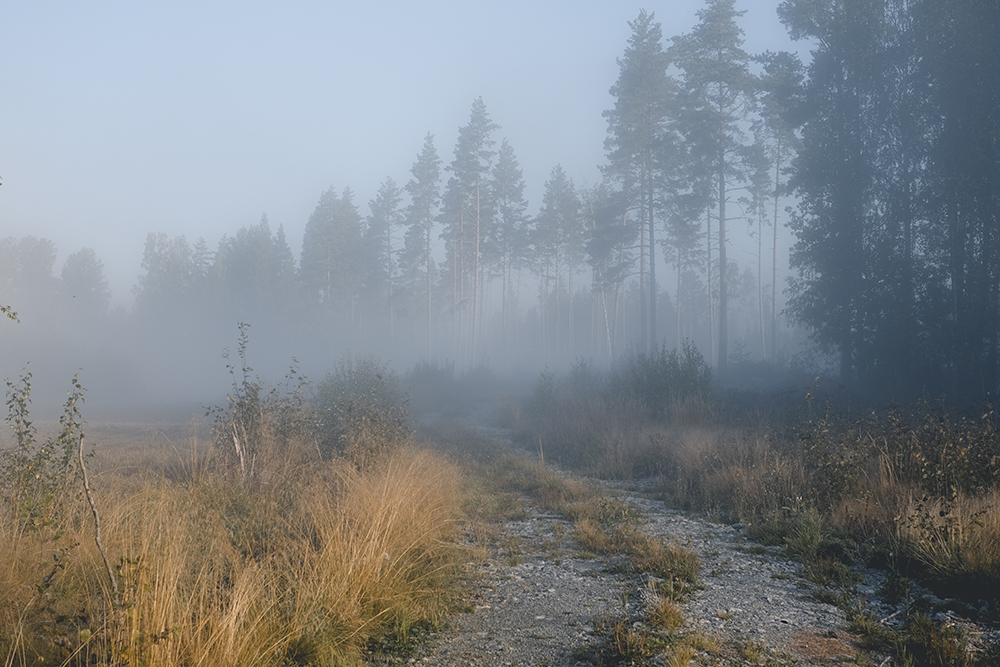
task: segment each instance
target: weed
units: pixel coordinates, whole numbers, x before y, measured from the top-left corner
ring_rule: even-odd
[[[879,596],[889,605],[894,605],[905,600],[909,600],[911,593],[911,582],[909,578],[894,570],[890,570],[886,575],[885,579],[878,589]]]
[[[883,625],[874,613],[862,607],[845,602],[844,606],[848,621],[847,630],[858,637],[860,647],[866,650],[884,650],[892,647],[894,639],[894,633]]]
[[[7,416],[5,420],[14,434],[16,447],[0,451],[0,457],[5,475],[1,486],[5,502],[16,509],[18,518],[24,528],[37,531],[48,528],[55,535],[59,534],[60,513],[66,511],[65,503],[75,495],[72,491],[81,479],[81,471],[77,463],[76,450],[82,431],[83,421],[79,406],[84,400],[84,389],[80,383],[78,374],[74,375],[59,423],[60,429],[55,437],[39,442],[36,429],[30,417],[31,389],[32,374],[25,370],[17,383],[6,380]]]
[[[966,639],[959,630],[953,627],[947,627],[934,623],[926,614],[916,613],[909,616],[901,637],[896,640],[896,648],[897,654],[915,665],[938,667],[971,667],[974,663],[966,648]]]
[[[747,641],[738,645],[737,650],[738,655],[747,662],[753,664],[758,664],[767,655],[767,650],[764,644],[759,641]]]
[[[206,415],[214,417],[214,465],[222,472],[238,472],[240,478],[246,483],[259,483],[272,473],[277,461],[288,459],[296,443],[311,439],[315,430],[315,419],[305,405],[304,393],[309,381],[298,371],[297,362],[293,360],[283,385],[266,392],[264,384],[248,362],[249,324],[240,321],[237,354],[237,360],[233,360],[228,349],[223,352],[232,387],[226,407],[216,406],[209,408]]]
[[[667,598],[661,598],[655,603],[650,611],[650,625],[671,633],[681,629],[685,623],[685,619],[682,611],[675,602]]]

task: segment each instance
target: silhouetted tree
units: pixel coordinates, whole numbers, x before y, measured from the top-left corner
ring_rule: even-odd
[[[637,18],[628,24],[633,31],[623,56],[618,60],[619,76],[609,92],[615,99],[615,107],[604,112],[609,128],[605,144],[608,161],[604,177],[615,183],[624,194],[629,210],[634,212],[634,221],[639,231],[640,327],[640,348],[652,350],[657,347],[656,324],[655,243],[655,200],[660,178],[657,154],[667,140],[668,106],[673,92],[671,79],[667,75],[668,60],[662,46],[662,28],[651,13],[641,10]]]
[[[139,276],[137,285],[134,289],[135,299],[135,309],[142,317],[150,317],[156,320],[171,319],[181,312],[194,312],[195,300],[203,296],[193,291],[195,272],[192,249],[183,235],[170,239],[165,233],[148,233],[146,239],[141,267],[143,273]]]
[[[922,301],[933,301],[935,308],[918,313],[918,317],[935,325],[927,334],[930,350],[948,377],[947,390],[954,394],[980,396],[995,392],[998,385],[1000,329],[1000,121],[1000,8],[991,0],[920,1],[911,3],[918,60],[918,80],[929,101],[926,125],[913,129],[918,137],[930,137],[926,177],[931,190],[917,199],[927,204],[929,227],[923,239],[917,234],[916,248],[928,253],[927,275],[915,283],[916,294]]]
[[[727,206],[732,190],[749,184],[762,165],[758,148],[747,138],[744,127],[752,117],[756,82],[749,68],[751,58],[743,48],[743,32],[735,21],[746,12],[735,10],[735,0],[707,0],[704,8],[698,11],[698,22],[692,32],[674,38],[670,52],[672,58],[682,72],[682,100],[685,118],[685,132],[695,157],[704,164],[714,183],[714,193],[710,201],[717,212],[719,265],[718,346],[717,366],[720,376],[726,373],[729,332],[728,327],[728,289],[727,224],[729,220]]]
[[[412,200],[406,210],[406,221],[407,229],[404,248],[401,260],[409,277],[408,281],[414,293],[419,293],[418,282],[422,282],[426,321],[426,348],[428,360],[432,357],[433,349],[432,345],[433,309],[432,299],[435,265],[432,253],[434,224],[440,197],[439,185],[441,170],[441,162],[434,145],[434,136],[429,132],[425,137],[423,147],[411,169],[412,177],[405,187]]]
[[[553,168],[545,185],[541,209],[534,221],[533,239],[536,251],[536,270],[539,276],[539,313],[541,317],[543,347],[566,351],[571,342],[566,340],[563,331],[572,331],[564,328],[561,313],[562,293],[568,294],[567,312],[572,316],[571,265],[569,258],[574,249],[579,248],[582,235],[582,222],[580,214],[580,202],[573,183],[567,176],[560,164]]]
[[[363,282],[364,266],[362,220],[353,202],[350,190],[346,188],[340,197],[332,186],[321,197],[305,228],[300,263],[300,276],[305,305],[316,310],[321,317],[323,327],[334,327],[343,332],[354,327],[356,302]]]
[[[823,347],[839,354],[841,378],[852,381],[866,365],[863,360],[870,336],[871,319],[882,315],[866,308],[874,292],[867,295],[866,271],[882,259],[874,252],[872,206],[878,196],[874,189],[876,157],[874,104],[882,84],[877,54],[884,46],[882,3],[839,3],[819,12],[813,3],[792,0],[781,5],[779,13],[794,38],[809,37],[817,42],[802,95],[802,145],[790,183],[800,200],[790,223],[797,236],[790,262],[799,273],[792,283],[789,307],[794,319],[813,328],[815,339]]]
[[[756,128],[760,142],[773,167],[774,176],[772,194],[773,198],[772,239],[770,336],[770,357],[773,362],[777,360],[779,236],[779,215],[781,208],[781,201],[786,189],[783,177],[800,145],[795,129],[799,119],[804,71],[799,57],[787,52],[774,53],[766,52],[756,59],[764,67],[759,81],[761,110],[761,117]]]
[[[502,340],[504,359],[509,358],[514,314],[514,299],[512,285],[512,271],[516,264],[524,260],[530,241],[527,233],[528,217],[526,212],[528,204],[524,197],[525,184],[520,166],[508,140],[504,139],[499,150],[496,163],[492,170],[490,187],[494,198],[494,222],[487,237],[485,252],[488,261],[498,269],[502,279],[501,315]]]
[[[365,231],[366,255],[368,262],[366,287],[368,295],[376,302],[384,303],[386,307],[390,340],[394,339],[395,316],[394,318],[395,296],[394,292],[397,269],[397,253],[395,232],[403,223],[405,215],[402,205],[402,191],[391,177],[387,177],[380,187],[374,199],[369,202],[369,214]]]
[[[627,216],[627,202],[624,192],[613,191],[605,182],[590,191],[585,193],[583,205],[585,224],[589,232],[585,245],[585,249],[592,272],[592,289],[595,295],[593,336],[595,341],[594,350],[601,352],[597,356],[610,365],[621,347],[625,296],[625,282],[634,269],[635,255],[629,251],[634,246],[638,231],[635,225],[629,223]]]
[[[492,225],[492,199],[489,175],[494,154],[492,132],[499,127],[490,118],[481,96],[472,105],[469,122],[460,128],[452,162],[448,168],[452,175],[448,181],[443,201],[442,218],[447,249],[449,278],[452,282],[452,305],[455,322],[456,349],[461,353],[463,347],[467,360],[476,359],[480,322],[480,300],[483,277],[482,244]],[[463,310],[468,314],[468,341],[463,333]]]
[[[74,317],[92,318],[105,315],[110,303],[111,295],[108,282],[104,275],[104,264],[98,259],[94,250],[89,248],[84,248],[68,256],[63,266],[60,276],[60,286],[65,306]]]

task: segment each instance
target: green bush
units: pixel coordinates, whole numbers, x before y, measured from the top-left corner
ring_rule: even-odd
[[[80,383],[78,375],[74,375],[63,413],[59,420],[60,430],[56,436],[40,442],[30,416],[31,372],[24,371],[18,382],[6,381],[7,423],[14,435],[15,447],[0,451],[0,462],[3,472],[0,483],[4,501],[14,507],[27,528],[32,529],[53,526],[61,506],[82,478],[76,456],[76,449],[81,443],[83,421],[79,407],[83,400],[84,389]]]
[[[337,363],[334,369],[319,386],[317,402],[320,422],[319,445],[320,454],[325,459],[341,455],[359,467],[364,467],[382,454],[398,447],[410,438],[406,398],[400,387],[399,378],[393,370],[373,356],[362,357],[344,356]]]
[[[642,352],[635,352],[628,357],[620,368],[611,375],[608,384],[608,394],[637,398],[642,401],[656,418],[667,417],[673,404],[694,398],[704,398],[708,395],[712,378],[711,370],[704,358],[691,341],[685,340],[680,351],[676,349],[668,350],[665,344],[655,353],[648,355]]]

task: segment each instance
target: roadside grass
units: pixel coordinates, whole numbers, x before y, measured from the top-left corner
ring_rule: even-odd
[[[583,363],[561,378],[545,372],[521,408],[507,413],[520,415],[513,425],[527,449],[536,450],[540,441],[547,457],[571,469],[606,477],[657,476],[661,482],[657,495],[676,507],[745,526],[746,536],[762,544],[779,546],[803,564],[801,574],[819,587],[818,595],[846,605],[857,577],[851,566],[858,560],[919,580],[942,598],[960,598],[975,604],[968,611],[985,623],[1000,617],[1000,449],[1000,422],[989,406],[980,412],[963,412],[945,404],[925,402],[849,416],[836,410],[832,402],[820,407],[814,385],[797,406],[787,399],[772,403],[732,392],[713,394],[683,383],[677,369],[703,367],[694,359],[672,366],[655,358],[635,354],[618,370],[604,374]],[[605,532],[586,524],[576,530],[596,553],[629,543],[624,530]],[[935,664],[927,652],[893,640],[891,650],[914,665]],[[944,632],[941,642],[957,641]]]
[[[254,665],[358,663],[369,641],[405,641],[414,628],[442,624],[454,593],[458,554],[452,540],[460,496],[457,470],[435,454],[408,448],[392,454],[364,473],[339,461],[318,465],[252,488],[214,474],[184,485],[154,474],[122,476],[112,471],[94,475],[104,538],[117,578],[117,592],[110,586],[86,511],[79,505],[67,512],[61,527],[28,528],[9,504],[2,507],[0,546],[0,644],[5,664]]]
[[[114,452],[93,456],[83,435],[83,389],[75,377],[56,436],[42,439],[29,416],[30,375],[8,386],[8,419],[15,443],[0,452],[0,657],[10,667],[47,664],[170,667],[185,665],[253,666],[360,665],[373,653],[405,654],[414,639],[443,624],[456,603],[466,554],[457,541],[464,494],[460,468],[417,443],[400,428],[398,404],[354,401],[350,423],[336,402],[368,396],[384,376],[373,361],[347,368],[319,405],[301,400],[302,383],[288,392],[266,391],[245,365],[245,330],[241,327],[240,363],[230,364],[234,387],[227,406],[214,410],[213,441],[206,446],[194,433],[185,447],[170,441],[145,452],[118,443]],[[338,424],[337,438],[322,441],[315,429],[323,412]]]

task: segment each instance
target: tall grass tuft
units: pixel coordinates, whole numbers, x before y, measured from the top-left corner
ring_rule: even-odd
[[[228,476],[208,475],[194,485],[182,485],[151,474],[142,481],[107,471],[97,477],[105,542],[115,559],[122,601],[115,602],[81,507],[58,538],[20,529],[9,504],[1,507],[3,532],[0,539],[0,646],[7,665],[58,664],[71,658],[74,664],[215,665],[331,664],[360,657],[371,638],[387,636],[402,641],[416,624],[438,625],[449,603],[456,560],[452,526],[461,502],[456,469],[426,450],[402,449],[361,471],[341,460],[295,471],[295,475],[255,490]]]
[[[372,647],[406,643],[414,628],[436,628],[451,604],[458,573],[455,526],[463,501],[458,469],[439,456],[417,448],[399,429],[343,428],[354,448],[320,459],[308,407],[285,394],[262,394],[262,386],[248,375],[241,342],[242,382],[236,372],[231,405],[217,412],[218,437],[207,460],[193,453],[191,466],[164,465],[163,452],[131,453],[129,468],[114,468],[117,460],[88,466],[95,515],[75,487],[76,473],[58,445],[35,443],[27,408],[27,390],[18,390],[10,407],[18,447],[11,452],[0,505],[0,655],[9,667],[44,664],[170,667],[182,665],[245,666],[359,664]],[[75,407],[80,397],[72,393],[63,430],[82,437]],[[94,521],[98,512],[110,569],[95,541]],[[243,457],[231,441],[234,432],[241,443]],[[365,451],[363,460],[350,454]]]

